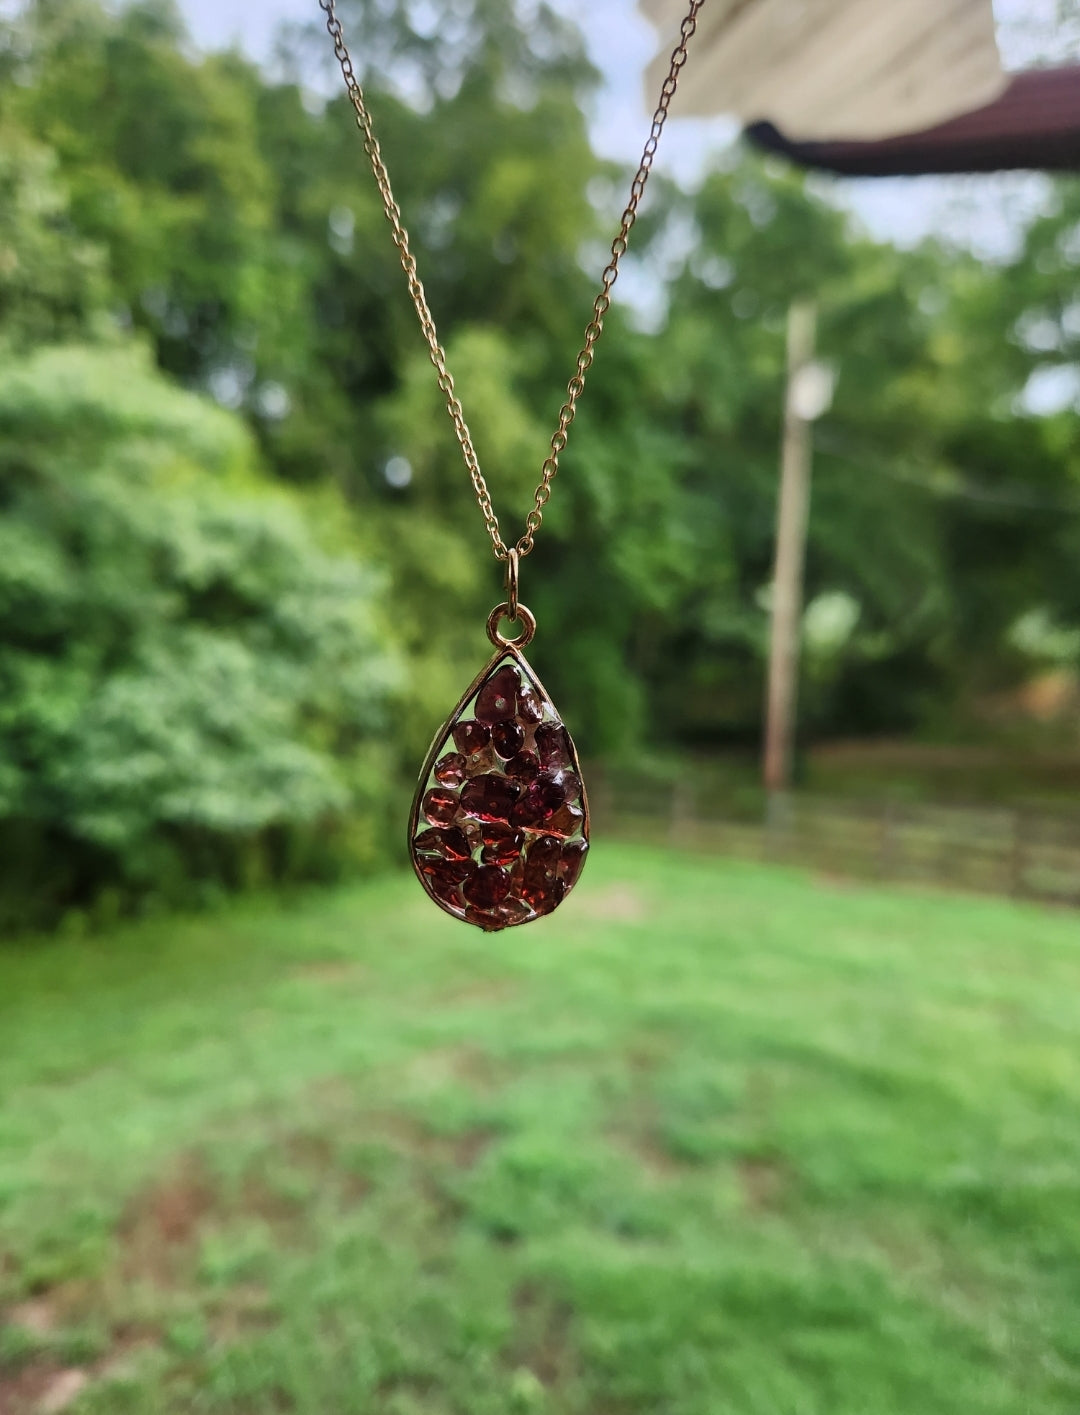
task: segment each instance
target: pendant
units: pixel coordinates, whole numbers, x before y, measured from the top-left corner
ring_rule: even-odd
[[[522,652],[535,633],[535,616],[516,600],[516,552],[513,556],[510,600],[493,609],[486,628],[496,651],[466,690],[435,739],[422,768],[410,816],[409,847],[413,866],[428,895],[446,912],[490,932],[529,922],[555,910],[578,880],[588,849],[589,813],[575,747],[550,698]],[[516,619],[524,626],[516,639],[508,639],[498,630],[501,618]]]

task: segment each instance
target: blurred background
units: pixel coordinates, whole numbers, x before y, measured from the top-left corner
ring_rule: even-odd
[[[487,939],[438,916],[403,869],[407,803],[430,737],[486,657],[483,622],[502,591],[316,4],[9,0],[0,10],[0,1020],[0,1411],[588,1412],[592,1415],[815,1415],[1074,1411],[1080,1401],[1080,1174],[1077,927],[1080,898],[1080,187],[1067,172],[845,179],[760,150],[724,108],[671,120],[522,592],[540,625],[530,656],[575,736],[590,788],[598,847],[573,901],[536,929]],[[579,7],[512,0],[340,0],[340,12],[505,536],[524,519],[648,123],[659,34],[626,0]],[[763,771],[782,447],[810,502],[797,547],[771,776]],[[1080,47],[1077,6],[1003,0],[994,10],[1005,70],[1071,63]]]

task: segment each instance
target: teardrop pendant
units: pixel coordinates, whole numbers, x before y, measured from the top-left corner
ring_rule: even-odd
[[[422,767],[410,817],[409,848],[413,866],[428,895],[446,912],[490,932],[528,922],[554,911],[577,882],[588,850],[588,805],[575,747],[552,702],[523,653],[536,625],[525,605],[516,606],[524,630],[515,641],[504,638],[497,626],[509,607],[501,604],[492,612],[487,628],[496,650],[439,731]]]

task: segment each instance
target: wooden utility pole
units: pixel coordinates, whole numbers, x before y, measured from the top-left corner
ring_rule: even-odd
[[[813,361],[817,309],[810,301],[797,301],[790,306],[787,331],[787,382],[784,417],[773,586],[764,752],[764,784],[771,798],[790,789],[796,719],[805,550],[810,493],[812,422],[800,409],[795,394],[801,372]]]

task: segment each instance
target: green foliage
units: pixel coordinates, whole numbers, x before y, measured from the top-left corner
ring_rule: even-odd
[[[63,1365],[88,1369],[79,1415],[222,1415],[279,1410],[297,1415],[530,1415],[792,1415],[1072,1415],[1080,1401],[1080,1209],[1077,1205],[1080,971],[1074,916],[1009,903],[831,884],[786,871],[607,845],[559,914],[536,925],[536,946],[500,945],[433,912],[412,878],[392,877],[293,904],[257,902],[196,919],[139,922],[100,938],[9,950],[0,997],[0,1142],[0,1391],[34,1389]]]
[[[102,321],[102,308],[108,291],[104,278],[104,253],[85,240],[73,221],[66,190],[59,178],[57,160],[50,149],[31,140],[17,129],[0,127],[0,346],[16,351],[42,343],[84,334]]]
[[[43,350],[17,365],[0,366],[0,491],[5,509],[0,535],[0,800],[8,909],[33,908],[44,919],[103,884],[176,902],[186,897],[192,879],[228,884],[328,870],[373,859],[393,762],[380,740],[399,669],[377,609],[379,578],[361,562],[348,536],[325,525],[344,512],[332,496],[311,504],[269,486],[258,472],[250,439],[236,418],[166,384],[141,350],[73,347]]]

